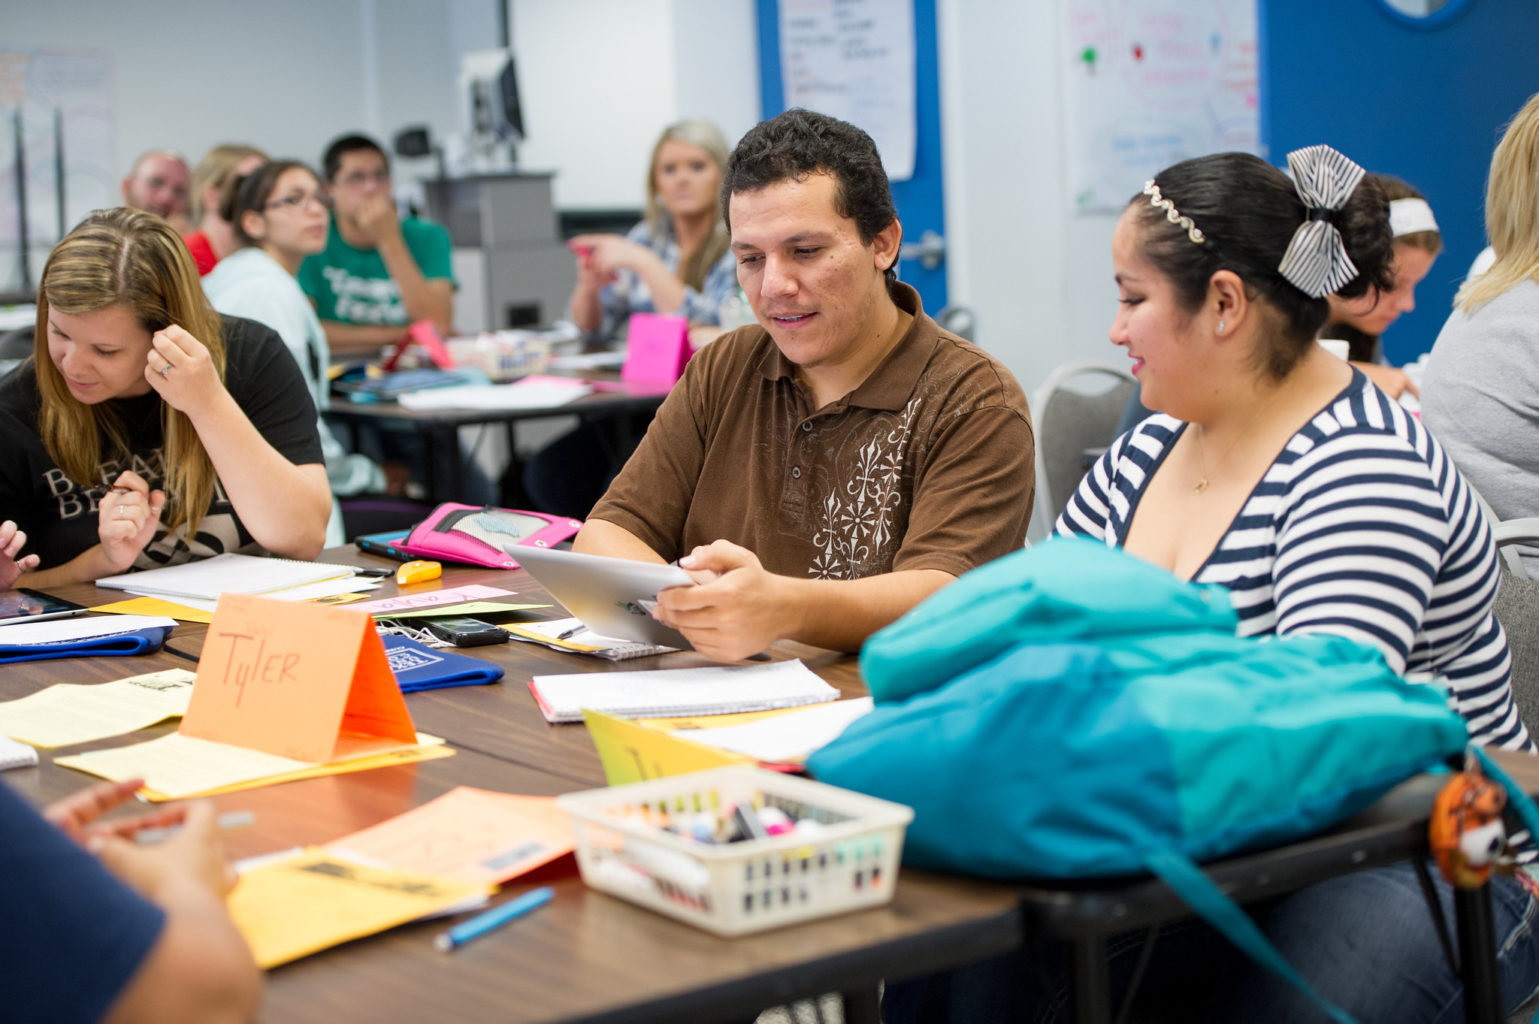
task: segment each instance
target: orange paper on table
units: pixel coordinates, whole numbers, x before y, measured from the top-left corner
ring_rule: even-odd
[[[222,595],[207,633],[191,698],[179,732],[186,735],[258,750],[299,760],[321,763],[417,743],[416,731],[369,614],[339,606],[322,606],[228,593]]]
[[[554,798],[515,795],[462,786],[410,811],[326,845],[333,854],[364,858],[400,871],[439,876],[482,885],[496,885],[541,866],[574,850],[574,833],[569,816],[555,806]]]

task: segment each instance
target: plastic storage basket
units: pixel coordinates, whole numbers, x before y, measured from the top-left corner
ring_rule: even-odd
[[[893,895],[905,828],[914,815],[910,808],[809,780],[747,766],[734,766],[560,796],[556,802],[574,818],[578,862],[585,884],[721,935],[739,935],[889,902]],[[719,844],[703,843],[662,829],[663,819],[708,813],[724,817],[741,803],[777,807],[793,818],[819,821],[817,835],[791,834]]]

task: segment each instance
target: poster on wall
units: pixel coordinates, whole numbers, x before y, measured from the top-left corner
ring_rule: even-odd
[[[1256,0],[1066,0],[1063,33],[1065,79],[1064,96],[1068,198],[1071,209],[1080,213],[1118,212],[1159,170],[1185,159],[1209,153],[1238,150],[1265,156],[1259,134],[1259,115]]]
[[[779,0],[779,25],[782,81],[786,108],[801,107],[831,115],[859,126],[876,141],[888,178],[895,181],[909,180],[913,173],[916,143],[915,56],[913,0]]]
[[[63,225],[65,232],[93,209],[118,204],[118,176],[113,169],[113,66],[110,54],[45,48],[12,48],[0,44],[0,292],[28,291],[35,285],[46,257],[60,237],[60,166],[62,162]],[[29,280],[23,281],[20,241],[24,222],[28,241]],[[18,183],[18,152],[22,180]]]

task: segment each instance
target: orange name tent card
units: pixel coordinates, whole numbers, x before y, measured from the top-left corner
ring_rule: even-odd
[[[322,763],[417,743],[417,734],[369,614],[339,606],[324,606],[227,593],[220,598],[202,650],[196,680],[180,732],[193,737],[245,747],[304,761]]]

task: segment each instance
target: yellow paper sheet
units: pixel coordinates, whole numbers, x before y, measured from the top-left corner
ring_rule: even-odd
[[[761,711],[743,712],[722,715],[661,718],[633,719],[633,723],[664,731],[699,729],[709,729],[733,726],[796,713],[806,709],[802,707],[788,707]]]
[[[231,917],[249,945],[259,966],[265,969],[286,963],[341,943],[374,933],[487,896],[492,889],[451,879],[379,869],[348,862],[315,848],[290,859],[266,863],[243,874],[227,900]]]
[[[440,738],[418,733],[418,744],[350,760],[317,764],[175,733],[143,743],[55,759],[57,764],[116,781],[140,777],[146,780],[140,795],[155,801],[208,795],[305,778],[342,773],[453,755]]]
[[[550,608],[550,604],[510,604],[491,601],[474,601],[450,606],[409,609],[398,612],[380,614],[378,618],[406,619],[431,617],[487,615],[497,613],[507,613]]]
[[[183,669],[172,669],[94,685],[56,684],[28,697],[0,703],[0,734],[44,749],[92,741],[149,727],[165,719],[184,715],[196,674]]]
[[[136,597],[90,608],[94,612],[156,616],[164,616],[183,621],[203,623],[211,623],[213,618],[213,610],[205,610],[153,597]]]
[[[601,759],[609,785],[619,785],[734,764],[753,764],[753,760],[746,756],[709,747],[625,720],[591,710],[585,710],[584,719]]]
[[[480,885],[497,885],[574,850],[574,832],[568,815],[556,807],[554,798],[514,795],[461,786],[406,813],[328,844],[325,849],[349,859],[404,871],[440,876]]]

